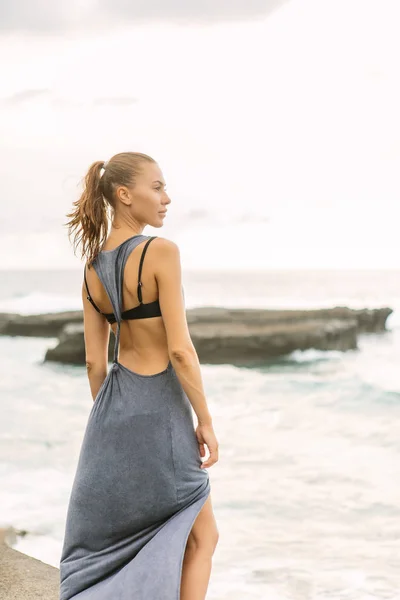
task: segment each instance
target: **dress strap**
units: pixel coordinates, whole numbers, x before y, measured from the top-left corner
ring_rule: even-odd
[[[142,285],[141,279],[141,275],[143,264],[144,259],[147,248],[151,241],[157,237],[159,236],[151,236],[148,240],[144,246],[141,256],[139,265],[138,280],[137,293],[140,304],[142,304],[142,293],[141,289]]]
[[[113,362],[118,365],[118,354],[120,335],[122,305],[123,283],[123,278],[126,261],[132,250],[145,239],[145,236],[140,235],[133,238],[124,245],[122,245],[115,258],[114,270],[115,276],[115,288],[116,292],[115,297],[115,301],[113,304],[116,321],[116,327]],[[142,284],[140,279],[145,252],[150,241],[158,236],[153,236],[148,239],[142,252],[142,253],[139,265],[138,288],[138,297],[141,304],[142,302],[141,286]]]
[[[113,363],[116,363],[118,358],[118,351],[120,332],[120,323],[121,322],[117,321],[117,330],[115,336],[114,350]],[[84,280],[86,288],[87,294],[87,298],[91,303],[98,313],[99,312],[100,314],[104,314],[97,306],[94,301],[91,297],[88,286],[86,276],[86,263],[84,266]]]
[[[120,336],[122,306],[123,280],[124,270],[126,261],[132,250],[140,243],[145,240],[148,236],[140,235],[131,237],[121,244],[111,252],[99,253],[93,261],[93,267],[96,273],[104,287],[112,306],[116,324],[113,358],[114,368],[118,368],[118,352]],[[146,243],[140,260],[139,271],[138,296],[141,303],[141,283],[140,279],[145,251],[150,240],[158,236],[152,236]],[[84,276],[88,299],[99,313],[103,314],[91,298],[86,279],[86,266],[85,264]]]
[[[115,335],[114,346],[113,362],[114,364],[118,363],[118,351],[120,335],[120,321],[117,321],[117,327]]]

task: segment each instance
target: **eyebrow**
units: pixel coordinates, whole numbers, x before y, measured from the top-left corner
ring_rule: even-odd
[[[163,183],[163,182],[159,180],[156,180],[152,182],[155,183],[159,183],[164,186],[166,186],[166,183]]]

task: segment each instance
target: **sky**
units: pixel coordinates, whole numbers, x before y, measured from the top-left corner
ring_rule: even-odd
[[[399,0],[243,0],[175,1],[73,0],[69,2],[38,0],[4,0],[0,5],[0,53],[8,59],[2,65],[0,83],[0,192],[2,215],[0,222],[0,269],[51,268],[81,268],[80,255],[74,256],[64,223],[80,191],[80,181],[93,160],[108,160],[115,153],[128,150],[150,153],[161,167],[172,202],[162,229],[146,228],[144,233],[172,238],[180,247],[183,267],[196,269],[329,268],[400,268],[399,204],[400,182],[400,38],[397,26],[400,19]]]

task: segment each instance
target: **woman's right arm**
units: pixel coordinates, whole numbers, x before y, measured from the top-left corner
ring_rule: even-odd
[[[202,466],[209,466],[218,460],[218,444],[212,429],[212,418],[208,408],[204,392],[199,360],[190,336],[186,317],[186,313],[182,289],[182,280],[180,254],[177,244],[165,238],[157,237],[153,242],[156,253],[155,262],[156,266],[155,275],[158,287],[159,301],[167,337],[169,357],[179,380],[196,414],[201,432],[196,431],[200,446],[200,450],[203,456],[202,448],[203,438],[209,449],[210,457]]]

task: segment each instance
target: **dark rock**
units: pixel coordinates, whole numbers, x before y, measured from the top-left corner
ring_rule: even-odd
[[[357,335],[361,333],[386,331],[386,320],[393,311],[389,307],[373,309],[353,309],[339,306],[334,308],[291,310],[254,309],[239,308],[235,309],[220,307],[203,307],[187,310],[187,319],[191,337],[201,362],[213,364],[229,363],[241,365],[261,363],[266,359],[281,356],[297,349],[304,350],[311,348],[322,350],[345,350],[357,348]],[[0,314],[1,333],[9,335],[39,335],[59,337],[58,344],[46,352],[45,360],[80,365],[85,365],[85,355],[82,310],[64,313],[30,316],[11,315],[8,321]],[[110,362],[113,354],[114,336],[111,332],[108,354]]]
[[[298,349],[303,350],[313,348],[321,350],[348,350],[357,348],[357,320],[342,320],[334,319],[330,321],[317,320],[260,324],[232,323],[228,326],[220,323],[203,323],[190,326],[190,333],[201,363],[220,364],[228,363],[240,366],[261,364],[267,359],[284,355]]]
[[[285,310],[277,309],[251,309],[245,308],[233,309],[221,307],[201,307],[187,311],[187,323],[219,322],[241,322],[265,324],[271,322],[275,323],[282,322],[286,323],[303,321],[312,319],[323,320],[338,319],[343,320],[356,319],[359,333],[385,331],[387,318],[393,313],[393,309],[386,307],[374,309],[354,309],[339,306],[331,308],[311,309],[289,309]]]
[[[49,361],[80,365],[85,365],[85,359],[84,332],[84,327],[82,322],[79,323],[66,325],[62,330],[57,345],[53,348],[47,350],[44,360]],[[110,340],[114,338],[112,333]]]
[[[58,337],[60,333],[67,324],[72,323],[82,323],[83,319],[83,311],[68,311],[68,312],[31,315],[23,315],[7,313],[0,313],[0,334],[14,336],[51,337]]]

